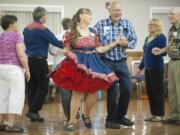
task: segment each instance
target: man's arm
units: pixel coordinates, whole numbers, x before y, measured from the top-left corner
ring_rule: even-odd
[[[137,41],[137,37],[134,29],[131,23],[129,21],[128,23],[128,28],[129,32],[128,30],[128,35],[126,40],[128,41],[128,48],[130,49],[134,49],[136,45]]]
[[[62,41],[57,39],[53,33],[47,28],[44,30],[44,34],[43,35],[46,41],[47,41],[53,45],[59,48],[63,48],[63,42]]]

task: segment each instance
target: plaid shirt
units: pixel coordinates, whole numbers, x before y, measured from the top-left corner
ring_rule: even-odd
[[[135,48],[136,42],[137,42],[137,38],[133,27],[132,26],[132,25],[128,20],[124,19],[120,19],[119,23],[116,25],[114,25],[110,18],[105,19],[101,20],[95,25],[95,27],[96,31],[99,37],[101,45],[104,45],[109,44],[115,40],[116,38],[121,36],[128,40],[128,48],[132,49]],[[115,47],[106,53],[105,52],[104,57],[111,60],[116,61],[123,60],[121,59],[126,58],[126,48],[124,48],[120,46],[117,46]]]

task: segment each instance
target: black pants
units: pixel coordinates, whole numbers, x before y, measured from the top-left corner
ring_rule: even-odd
[[[49,84],[49,78],[47,77],[48,71],[48,67],[47,60],[44,58],[28,58],[29,68],[30,68],[31,78],[29,82],[27,84],[28,103],[29,107],[29,112],[36,113],[41,110],[42,107],[45,100],[46,96],[48,92]]]
[[[159,70],[149,70],[145,69],[145,80],[147,92],[148,97],[150,106],[150,110],[152,115],[161,116],[165,115],[164,114],[164,94],[163,81],[163,77],[164,71],[163,69]]]
[[[106,121],[110,121],[114,122],[119,119],[120,119],[125,116],[127,112],[128,106],[130,99],[130,94],[132,87],[130,75],[128,69],[126,62],[126,60],[117,61],[113,61],[106,59],[102,59],[105,64],[111,69],[113,70],[118,77],[119,79],[119,81],[115,82],[114,83],[108,90],[107,93],[107,116]],[[120,95],[118,94],[119,92],[120,94]]]

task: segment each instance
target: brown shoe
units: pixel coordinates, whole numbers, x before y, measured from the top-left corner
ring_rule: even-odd
[[[19,127],[18,127],[14,125],[15,126],[6,126],[5,129],[6,132],[15,132],[13,133],[19,132],[23,132],[25,130],[23,128]]]

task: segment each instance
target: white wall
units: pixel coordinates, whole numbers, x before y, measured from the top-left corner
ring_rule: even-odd
[[[161,6],[159,7],[166,6],[164,7],[176,6],[180,6],[180,0],[122,0],[123,6],[123,16],[130,20],[133,24],[135,28],[138,37],[138,41],[137,46],[133,51],[140,51],[142,50],[142,46],[144,42],[144,39],[147,34],[147,23],[149,19],[150,9],[150,7],[154,7]],[[40,0],[13,0],[0,0],[0,4],[8,4],[6,3],[13,4],[23,4],[50,5],[64,5],[65,13],[65,17],[72,17],[72,16],[79,8],[84,7],[89,8],[92,10],[93,14],[93,19],[92,26],[100,19],[101,19],[108,16],[108,12],[105,8],[105,2],[112,1],[110,0]]]

